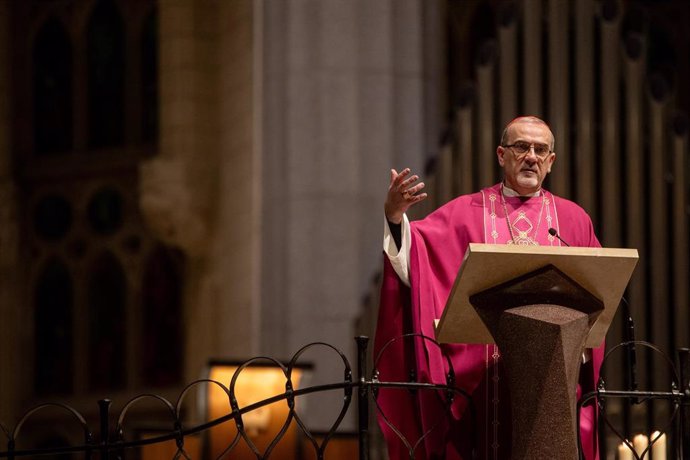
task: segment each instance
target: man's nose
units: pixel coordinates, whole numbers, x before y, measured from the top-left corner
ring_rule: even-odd
[[[538,160],[538,156],[537,156],[533,145],[531,145],[525,154],[525,160],[528,160],[532,162],[537,162]]]

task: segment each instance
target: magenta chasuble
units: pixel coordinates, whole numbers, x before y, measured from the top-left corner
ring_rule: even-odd
[[[469,243],[560,245],[560,241],[548,233],[548,228],[555,228],[563,240],[572,246],[599,247],[589,216],[576,204],[543,190],[538,196],[526,198],[503,196],[501,183],[477,193],[461,196],[438,209],[422,220],[411,222],[410,289],[401,282],[386,257],[384,264],[384,274],[374,350],[375,356],[391,338],[413,331],[434,338],[434,320],[440,317]],[[445,415],[437,394],[427,391],[379,390],[378,403],[388,420],[402,432],[412,445],[426,432],[431,432],[414,450],[415,459],[471,459],[472,440],[476,443],[478,459],[510,459],[511,431],[510,401],[499,350],[495,345],[447,344],[442,347],[450,356],[455,375],[455,385],[471,395],[476,411],[476,423],[472,423],[465,399],[458,397],[453,400],[450,417]],[[445,383],[445,375],[448,370],[440,351],[434,344],[415,339],[415,343],[398,341],[388,348],[379,365],[379,381],[409,381],[409,369],[415,369],[418,379],[424,382]],[[589,460],[599,459],[596,444],[596,415],[592,407],[586,407],[581,414],[581,429],[585,458]],[[592,358],[582,366],[578,396],[595,388],[604,351],[602,346],[592,351]],[[379,416],[391,459],[410,459],[409,450]]]

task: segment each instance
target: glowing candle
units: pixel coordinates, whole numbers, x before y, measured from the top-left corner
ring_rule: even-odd
[[[635,451],[641,460],[650,458],[648,454],[643,457],[643,453],[647,448],[649,444],[648,437],[642,434],[637,434],[633,440],[633,444]]]
[[[666,434],[655,431],[651,436],[650,441],[653,442],[651,450],[652,450],[652,458],[655,460],[666,460],[667,456],[666,455],[667,450],[666,445]]]
[[[625,443],[624,442],[619,444],[618,449],[618,460],[633,460],[633,452],[629,446]]]

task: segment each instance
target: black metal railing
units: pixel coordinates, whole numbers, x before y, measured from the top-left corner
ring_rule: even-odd
[[[111,401],[107,399],[98,400],[99,411],[98,434],[92,429],[81,414],[69,405],[53,402],[40,405],[29,410],[21,417],[12,430],[0,423],[0,429],[7,439],[7,449],[0,452],[0,458],[12,459],[46,455],[81,454],[86,460],[95,456],[103,460],[125,458],[129,450],[160,443],[174,441],[176,447],[173,459],[192,459],[185,445],[185,440],[230,421],[234,422],[236,433],[227,442],[227,446],[215,459],[230,458],[239,444],[244,443],[258,460],[269,458],[292,424],[296,425],[317,459],[326,459],[326,450],[351,406],[353,394],[357,393],[359,459],[368,459],[370,454],[370,428],[369,423],[370,401],[374,402],[375,409],[392,431],[398,435],[413,459],[418,448],[439,424],[434,425],[415,440],[408,440],[382,413],[377,400],[380,389],[389,388],[436,392],[448,415],[454,398],[465,398],[473,418],[475,414],[471,397],[456,385],[451,360],[444,354],[448,368],[445,384],[432,384],[418,381],[414,375],[409,381],[381,381],[378,368],[386,353],[387,348],[397,341],[422,340],[433,346],[441,347],[435,340],[418,334],[410,334],[390,340],[375,357],[372,372],[367,369],[368,337],[357,337],[357,375],[355,380],[348,359],[340,350],[324,342],[311,343],[299,350],[287,365],[268,357],[252,358],[239,366],[228,385],[214,380],[203,379],[192,382],[184,388],[174,403],[159,395],[143,394],[129,400],[117,416],[115,425],[111,426]],[[625,437],[611,424],[606,412],[606,399],[623,398],[632,405],[652,399],[669,401],[674,406],[668,425],[676,437],[675,459],[690,459],[690,350],[680,350],[680,373],[668,357],[664,356],[673,376],[670,391],[607,390],[602,378],[596,391],[583,395],[578,404],[578,413],[585,404],[597,404],[599,415],[624,442]],[[49,448],[17,448],[17,442],[24,437],[24,425],[46,408],[56,408],[65,412],[80,429],[84,441],[80,444]],[[285,392],[240,408],[235,390],[236,381],[244,369],[254,365],[259,361],[268,361],[281,370],[285,378]],[[335,382],[295,389],[292,376],[302,354],[316,347],[325,347],[337,354],[343,365],[343,380]],[[297,398],[335,390],[343,392],[342,405],[333,425],[319,440],[301,419],[296,406]],[[230,410],[226,415],[201,424],[186,426],[181,411],[191,391],[201,385],[211,385],[221,389],[227,398]],[[128,412],[147,399],[162,404],[169,417],[170,429],[166,432],[146,439],[126,440],[126,423]],[[247,432],[243,418],[247,413],[284,400],[289,408],[285,422],[263,451],[256,446]],[[634,345],[651,348],[656,352],[661,353],[656,347],[645,342],[625,342],[612,349],[604,358],[604,365],[612,352],[619,348]]]
[[[646,404],[653,401],[667,402],[670,406],[670,414],[664,426],[659,427],[659,433],[673,433],[675,439],[672,458],[679,460],[690,459],[690,349],[678,349],[678,369],[669,356],[653,344],[645,341],[637,341],[633,340],[618,344],[610,349],[605,356],[601,368],[601,376],[599,380],[597,390],[583,395],[578,402],[577,410],[578,414],[577,421],[579,434],[579,413],[583,406],[590,404],[596,404],[599,417],[609,429],[613,432],[619,443],[625,444],[632,452],[632,456],[637,460],[647,458],[655,443],[660,439],[660,435],[649,439],[649,444],[641,453],[636,452],[628,436],[624,434],[620,428],[615,426],[608,415],[606,408],[606,400],[621,399],[627,404],[632,405]],[[628,379],[628,388],[623,390],[617,389],[607,389],[604,377],[607,362],[614,353],[624,351],[629,355],[635,356],[639,347],[649,350],[667,367],[670,376],[669,387],[665,391],[651,390],[639,390],[634,375],[634,365],[632,369],[633,377]],[[580,443],[580,459],[583,459]]]

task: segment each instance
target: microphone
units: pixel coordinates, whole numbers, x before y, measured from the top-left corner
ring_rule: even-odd
[[[570,247],[570,245],[561,238],[558,234],[557,230],[553,228],[550,228],[549,227],[548,232],[550,235],[555,237],[568,247]]]
[[[621,302],[623,306],[622,312],[624,317],[624,340],[629,343],[626,347],[626,362],[628,371],[626,376],[627,384],[628,391],[637,391],[638,389],[637,375],[636,368],[637,364],[635,343],[635,330],[634,321],[631,314],[630,307],[625,297],[621,297]],[[632,398],[633,403],[637,404],[641,403],[639,398]]]
[[[626,347],[626,355],[627,373],[626,378],[628,391],[637,391],[638,387],[636,368],[637,364],[635,343],[635,330],[634,321],[631,314],[630,307],[625,297],[621,297],[621,302],[623,305],[622,313],[624,317],[624,340],[628,343]],[[549,228],[547,233],[557,238],[564,244],[569,247],[571,246],[559,236],[557,230],[553,228]],[[640,404],[639,398],[632,398],[633,403]]]

